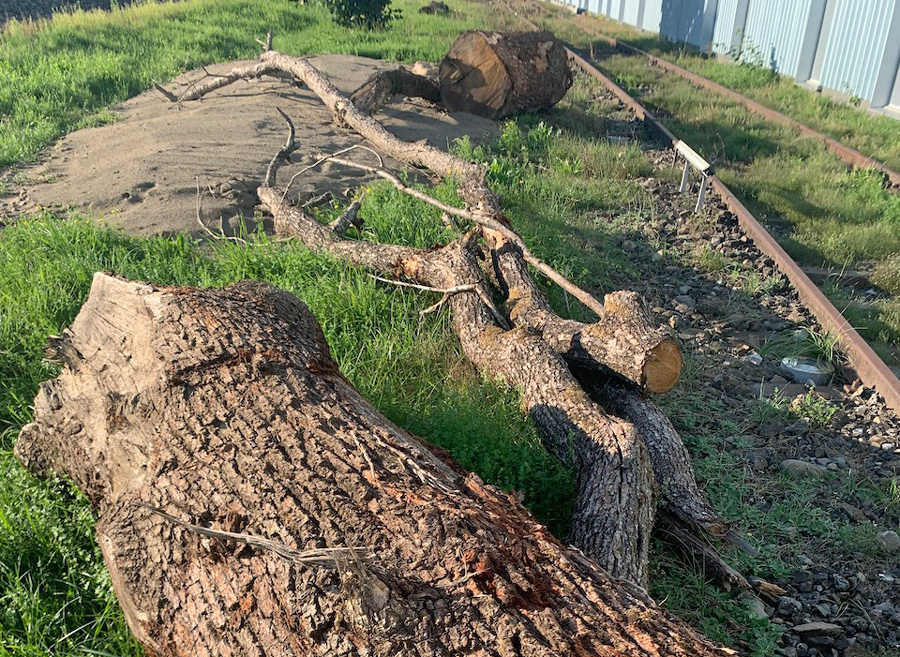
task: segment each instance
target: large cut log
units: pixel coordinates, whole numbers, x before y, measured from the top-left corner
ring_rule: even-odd
[[[724,653],[655,606],[640,588],[612,578],[582,554],[557,542],[514,498],[488,486],[383,417],[339,373],[317,321],[298,299],[262,283],[244,283],[220,290],[157,288],[96,274],[89,298],[70,328],[49,349],[66,364],[59,378],[44,384],[35,402],[35,422],[24,428],[16,444],[16,456],[35,473],[65,472],[88,497],[98,514],[97,537],[129,626],[151,654],[174,657],[347,655],[400,656],[714,655]]]
[[[573,79],[564,47],[548,32],[514,32],[504,33],[473,30],[460,35],[441,62],[439,72],[441,95],[445,106],[452,111],[466,111],[494,119],[501,119],[523,111],[531,111],[552,106],[560,100],[572,84]]]

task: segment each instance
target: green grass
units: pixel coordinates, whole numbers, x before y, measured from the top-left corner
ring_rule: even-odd
[[[433,296],[377,283],[368,275],[291,244],[255,238],[247,244],[216,243],[204,248],[183,237],[175,240],[129,238],[77,218],[62,220],[48,216],[24,221],[0,232],[0,464],[5,475],[0,483],[0,606],[3,610],[0,655],[79,654],[92,650],[117,655],[140,654],[126,629],[92,538],[92,516],[85,501],[65,480],[37,481],[17,465],[10,450],[17,431],[30,419],[29,404],[40,382],[55,375],[55,367],[42,359],[42,344],[71,321],[84,299],[93,273],[101,269],[137,279],[184,285],[221,285],[246,278],[266,280],[300,295],[319,318],[343,373],[392,420],[450,451],[462,466],[509,490],[521,491],[526,504],[561,537],[565,535],[572,502],[572,474],[543,451],[531,423],[521,413],[517,393],[481,379],[460,353],[446,311],[422,319],[417,312],[434,301]],[[625,225],[597,219],[623,207],[653,214],[652,197],[634,180],[653,171],[637,147],[622,148],[594,139],[576,107],[566,102],[542,119],[528,116],[507,124],[497,142],[476,146],[464,139],[457,151],[489,164],[491,184],[504,195],[513,220],[538,254],[579,282],[605,292],[638,274],[618,247]],[[376,185],[366,197],[362,211],[367,227],[363,237],[422,246],[444,242],[455,235],[442,225],[438,212],[383,185]],[[719,620],[700,614],[701,625],[725,638],[739,611],[738,602],[721,599]],[[452,183],[433,190],[443,200],[458,202]],[[560,312],[569,312],[569,299],[551,290],[551,301]],[[708,587],[674,563],[672,577],[691,577],[697,591]],[[685,598],[679,612],[703,603]],[[550,126],[581,125],[580,134]]]
[[[755,63],[765,58],[753,58],[753,44],[747,44],[750,53],[745,62],[735,63],[704,56],[691,46],[669,42],[660,36],[599,16],[577,18],[581,23],[608,36],[614,37],[736,91],[848,145],[900,172],[900,121],[884,116],[877,115],[855,106],[803,88],[797,85],[792,77],[777,75],[767,68]]]
[[[47,336],[58,332],[72,320],[85,297],[94,271],[107,270],[136,279],[178,285],[221,285],[248,278],[269,281],[302,297],[320,319],[339,365],[355,385],[393,420],[450,451],[464,467],[480,474],[485,480],[522,493],[528,506],[557,533],[564,536],[572,497],[571,474],[547,454],[518,405],[515,393],[480,379],[460,354],[445,312],[422,320],[417,312],[433,301],[429,296],[379,284],[366,274],[291,245],[262,240],[246,245],[218,243],[210,254],[188,240],[134,239],[79,221],[62,221],[50,217],[24,222],[0,232],[0,426],[3,430],[0,451],[0,599],[0,654],[72,654],[85,649],[138,655],[111,596],[109,582],[92,537],[93,518],[85,500],[64,481],[38,482],[16,464],[10,450],[19,428],[30,419],[29,405],[39,382],[54,375],[55,367],[42,360],[41,348]],[[414,214],[407,222],[401,211],[408,199],[382,187],[377,212],[391,213],[393,236],[421,246]],[[440,217],[430,216],[432,229],[439,230]],[[376,230],[372,238],[390,238]]]
[[[246,3],[240,0],[194,0],[132,5],[108,13],[96,12],[57,15],[51,22],[38,25],[12,23],[0,35],[0,167],[35,158],[41,149],[69,130],[112,120],[107,107],[150,88],[154,81],[166,81],[180,73],[211,62],[256,57],[260,50],[254,39],[263,37],[270,28],[275,33],[274,47],[290,54],[343,53],[400,61],[439,60],[461,30],[484,26],[486,22],[503,23],[505,17],[482,3],[460,0],[449,17],[418,14],[419,1],[394,0],[404,15],[385,31],[348,30],[333,24],[321,4],[279,0]]]

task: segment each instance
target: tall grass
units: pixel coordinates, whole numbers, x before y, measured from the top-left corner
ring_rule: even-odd
[[[44,340],[70,323],[87,294],[93,272],[103,270],[161,284],[216,286],[244,279],[267,280],[302,297],[320,320],[342,372],[393,420],[450,451],[464,467],[479,473],[486,481],[523,493],[526,504],[557,533],[564,537],[572,495],[571,474],[543,449],[528,418],[522,414],[514,393],[482,379],[463,359],[445,313],[421,318],[417,312],[433,301],[426,295],[382,285],[363,272],[312,253],[299,246],[259,239],[247,244],[215,244],[212,253],[184,237],[175,240],[129,238],[86,222],[42,217],[0,231],[0,535],[0,655],[73,654],[91,649],[119,655],[142,654],[131,638],[112,597],[109,581],[93,541],[93,518],[86,501],[64,480],[37,481],[16,464],[10,448],[20,427],[31,419],[29,406],[39,382],[55,375],[55,366],[41,359]],[[381,199],[366,213],[373,225],[391,223],[393,236],[422,244],[415,222],[429,220],[420,213],[406,220],[401,208],[408,200],[384,188],[372,195]],[[431,216],[431,230],[443,230],[439,217]],[[376,231],[372,238],[391,237]]]
[[[880,173],[869,170],[852,170],[816,140],[801,135],[791,129],[748,112],[743,106],[718,94],[698,88],[683,79],[652,66],[641,56],[623,55],[601,42],[593,42],[568,16],[549,20],[562,37],[594,53],[595,60],[620,84],[660,118],[663,123],[715,165],[717,174],[767,227],[793,258],[803,265],[838,269],[877,269],[879,280],[890,281],[899,276],[896,254],[900,253],[900,195],[886,189]],[[861,303],[826,289],[835,303],[889,363],[900,364],[900,301],[891,298],[877,303]]]

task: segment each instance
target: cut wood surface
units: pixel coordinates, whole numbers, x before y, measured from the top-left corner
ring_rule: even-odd
[[[532,111],[552,106],[561,99],[572,84],[573,79],[564,47],[548,32],[492,32],[473,30],[464,33],[457,38],[441,62],[439,72],[441,94],[445,106],[452,111],[465,111],[494,119],[501,119],[523,111]]]
[[[573,655],[712,655],[725,653],[655,606],[641,589],[613,578],[578,551],[559,544],[513,497],[483,483],[384,418],[340,375],[316,320],[299,299],[263,283],[242,283],[223,289],[156,288],[97,273],[88,300],[69,330],[52,342],[51,351],[66,364],[60,377],[43,385],[35,403],[35,422],[24,428],[15,447],[18,458],[36,473],[68,473],[98,512],[97,537],[130,628],[153,655],[187,657],[238,655],[290,656]]]

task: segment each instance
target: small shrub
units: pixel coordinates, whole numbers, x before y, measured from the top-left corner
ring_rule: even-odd
[[[401,11],[390,7],[392,0],[324,0],[326,6],[335,22],[344,27],[354,27],[368,29],[385,28],[394,20],[400,17]]]

